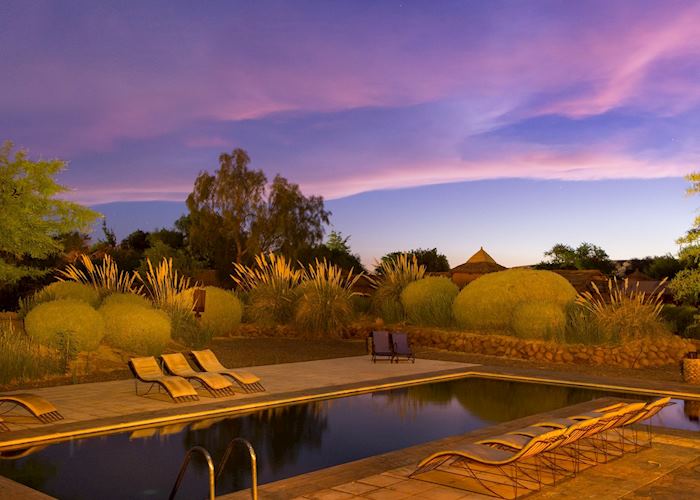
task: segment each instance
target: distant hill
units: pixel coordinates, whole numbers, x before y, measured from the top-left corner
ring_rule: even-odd
[[[179,217],[187,213],[185,202],[157,201],[144,201],[142,202],[117,202],[95,205],[91,207],[105,216],[108,227],[115,231],[116,236],[119,241],[132,232],[138,229],[149,231],[159,228],[171,228]],[[99,220],[95,225],[91,236],[93,240],[99,239],[102,235],[101,225],[103,221]]]

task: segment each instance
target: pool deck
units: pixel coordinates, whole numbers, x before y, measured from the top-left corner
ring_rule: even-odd
[[[136,396],[134,379],[32,389],[31,393],[38,395],[53,403],[65,419],[53,424],[41,424],[21,409],[3,415],[4,422],[10,427],[10,432],[0,433],[0,450],[24,447],[65,440],[77,436],[87,436],[176,423],[199,418],[211,418],[273,406],[356,393],[438,379],[464,376],[477,365],[452,362],[420,359],[413,363],[392,364],[387,362],[372,363],[366,356],[253,367],[248,369],[260,377],[266,392],[248,394],[240,392],[231,397],[212,398],[203,390],[199,391],[200,401],[175,404],[165,393],[153,392],[147,396]],[[146,389],[145,384],[138,383],[140,393]]]
[[[618,398],[603,398],[537,415],[527,417],[477,430],[463,435],[450,437],[267,484],[259,488],[259,498],[270,500],[343,500],[347,499],[386,500],[485,500],[491,497],[416,479],[409,478],[419,460],[437,451],[449,449],[531,425],[546,418],[565,417],[618,401]],[[582,471],[577,477],[563,481],[553,487],[547,487],[526,497],[534,499],[622,499],[629,500],[698,498],[694,495],[700,488],[700,439],[695,432],[664,429],[655,431],[653,447]],[[250,498],[249,490],[217,497],[218,500],[244,500]]]
[[[577,386],[608,390],[618,390],[649,395],[669,394],[679,398],[700,400],[700,387],[679,383],[607,378],[577,373],[563,373],[532,369],[493,367],[454,362],[420,359],[414,364],[371,363],[367,356],[252,367],[248,369],[261,377],[267,391],[253,394],[238,393],[234,396],[214,399],[201,392],[199,402],[175,404],[163,393],[143,397],[134,394],[134,380],[127,380],[32,389],[31,392],[50,400],[61,412],[66,420],[45,426],[19,410],[3,416],[11,430],[0,434],[0,451],[31,447],[70,439],[76,436],[86,437],[130,430],[136,433],[153,433],[153,426],[162,434],[181,431],[190,419],[205,419],[202,424],[224,416],[292,403],[347,395],[425,382],[470,376]],[[376,499],[427,498],[436,499],[487,498],[406,477],[419,459],[448,445],[474,441],[487,434],[491,435],[526,425],[540,414],[481,430],[298,476],[260,487],[261,498],[281,499],[294,498],[317,499],[372,498]],[[540,492],[530,498],[625,498],[629,500],[645,498],[686,498],[685,492],[700,491],[700,439],[695,432],[662,431],[653,448],[586,471],[576,478]],[[0,477],[0,498],[18,498],[22,486]],[[220,498],[230,500],[250,497],[245,491]],[[573,410],[569,408],[547,413],[548,417],[562,416]],[[34,497],[21,494],[22,498],[50,498],[36,491]],[[592,408],[590,402],[574,407],[583,410]]]

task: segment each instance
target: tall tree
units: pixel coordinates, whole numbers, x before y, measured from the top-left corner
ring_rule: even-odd
[[[49,271],[27,265],[27,261],[33,259],[43,259],[64,250],[59,236],[76,231],[89,232],[92,223],[100,214],[78,204],[56,198],[56,196],[69,190],[55,181],[55,176],[65,168],[65,162],[60,160],[46,160],[32,161],[25,150],[18,150],[13,153],[13,144],[7,141],[0,148],[0,285],[13,283],[26,276],[39,276]]]
[[[600,247],[589,243],[583,242],[576,248],[563,244],[556,244],[549,250],[544,253],[546,259],[536,266],[545,269],[575,269],[579,270],[592,269],[597,269],[606,274],[611,272],[614,266],[607,253]]]
[[[267,177],[262,171],[249,169],[250,157],[243,149],[234,149],[231,154],[222,154],[219,158],[219,168],[213,175],[206,172],[200,173],[195,182],[194,189],[187,199],[189,217],[180,220],[178,228],[185,232],[188,243],[195,256],[212,264],[226,277],[232,262],[241,263],[250,262],[255,255],[261,252],[275,251],[293,259],[297,258],[301,250],[319,243],[323,236],[324,225],[328,223],[330,213],[324,209],[323,197],[305,197],[297,186],[278,175],[267,189]]]

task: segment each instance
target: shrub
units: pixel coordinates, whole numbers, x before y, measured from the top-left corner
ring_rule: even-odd
[[[24,333],[16,330],[10,325],[0,325],[0,384],[17,383],[44,378],[49,375],[62,373],[58,357],[50,352],[44,350],[30,337]]]
[[[119,302],[105,305],[100,308],[99,312],[104,320],[105,328],[105,341],[115,347],[140,355],[160,355],[171,337],[171,324],[168,315],[162,311],[140,305]]]
[[[662,281],[656,291],[650,294],[640,291],[635,287],[630,286],[627,278],[621,283],[616,280],[609,280],[607,292],[605,294],[593,283],[594,292],[583,292],[576,300],[576,304],[591,312],[601,332],[601,340],[606,343],[616,344],[647,337],[669,335],[670,331],[664,326],[660,319],[662,307],[662,288],[664,281]]]
[[[213,336],[213,331],[197,319],[191,310],[180,308],[174,308],[169,311],[172,330],[172,337],[186,344],[187,346],[199,349],[205,347],[210,343]]]
[[[79,351],[92,351],[96,349],[103,337],[105,326],[101,315],[85,302],[73,299],[61,299],[40,304],[29,312],[25,319],[25,329],[28,335],[40,343],[57,347],[65,343],[65,336],[71,340]]]
[[[314,265],[309,265],[304,271],[303,283],[300,287],[300,294],[295,319],[298,325],[310,333],[340,336],[353,318],[352,299],[357,293],[351,290],[361,275],[354,275],[350,271],[345,276],[339,267],[329,264],[326,260],[321,261],[317,260]]]
[[[695,324],[695,318],[698,313],[698,309],[691,306],[679,306],[668,304],[662,307],[661,312],[661,316],[673,333],[683,336],[688,328]]]
[[[669,283],[668,288],[672,293],[676,301],[691,305],[695,305],[700,304],[700,269],[684,269],[676,274],[674,278]]]
[[[100,295],[95,289],[85,284],[74,282],[58,281],[46,286],[40,293],[52,300],[61,299],[71,299],[80,300],[95,308],[100,303]]]
[[[205,309],[201,317],[202,326],[211,331],[214,336],[225,336],[230,334],[237,328],[241,321],[243,307],[241,302],[234,293],[217,287],[209,286],[204,288],[206,292],[205,303]],[[193,288],[182,292],[181,296],[190,309],[193,307]]]
[[[144,296],[131,293],[113,293],[104,298],[102,302],[103,307],[108,305],[117,304],[126,304],[135,306],[139,306],[147,308],[150,308],[154,305]]]
[[[418,264],[416,255],[400,254],[390,259],[384,260],[377,266],[378,278],[369,278],[371,286],[375,288],[374,301],[374,307],[378,314],[387,322],[396,322],[404,319],[405,313],[401,304],[401,293],[409,283],[422,279],[425,274],[425,266]]]
[[[421,325],[448,326],[452,320],[452,304],[459,291],[458,287],[449,279],[444,277],[428,277],[409,283],[401,293],[401,303],[409,321],[415,324]]]
[[[511,331],[513,315],[516,308],[519,304],[526,302],[551,303],[563,309],[576,298],[576,291],[566,279],[550,271],[523,269],[511,269],[484,275],[471,282],[460,291],[453,304],[453,312],[456,322],[463,327],[476,330],[490,330]]]
[[[254,268],[235,263],[235,274],[230,276],[248,297],[247,314],[251,320],[264,325],[286,324],[293,318],[298,292],[297,288],[301,282],[302,271],[292,267],[291,263],[282,256],[278,256],[273,253],[256,255]]]
[[[558,339],[562,338],[566,324],[567,317],[564,309],[559,304],[552,302],[524,302],[517,305],[513,312],[511,327],[512,331],[517,337],[527,339],[541,339],[545,340]]]

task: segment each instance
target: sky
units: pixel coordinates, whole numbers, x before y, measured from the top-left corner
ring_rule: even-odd
[[[594,242],[619,259],[678,251],[675,241],[691,224],[700,201],[685,197],[684,175],[700,167],[700,2],[692,0],[548,1],[300,1],[127,1],[123,2],[4,0],[0,8],[0,140],[9,139],[35,157],[58,157],[69,162],[59,180],[71,188],[69,198],[101,209],[120,237],[133,230],[169,226],[185,209],[183,203],[199,171],[215,171],[219,154],[241,146],[270,179],[277,173],[300,185],[305,194],[323,195],[332,213],[332,228],[345,234],[367,265],[388,251],[437,247],[456,266],[482,246],[499,262],[508,266],[536,263],[554,243]]]

